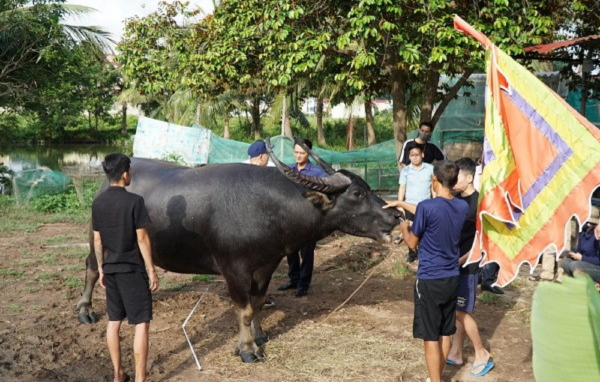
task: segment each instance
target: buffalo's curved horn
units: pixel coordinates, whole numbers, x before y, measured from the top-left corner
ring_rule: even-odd
[[[291,168],[281,162],[272,151],[272,147],[270,143],[270,138],[267,138],[265,141],[268,154],[278,170],[291,180],[309,189],[325,193],[332,193],[347,188],[352,183],[351,179],[341,173],[335,173],[325,178],[321,178],[313,177],[294,172]]]
[[[324,170],[326,172],[330,175],[336,174],[336,170],[335,170],[326,162],[319,156],[305,145],[302,139],[298,137],[294,137],[294,142],[298,145],[310,155]]]

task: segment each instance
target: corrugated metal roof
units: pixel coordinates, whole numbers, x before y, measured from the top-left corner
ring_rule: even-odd
[[[600,35],[589,35],[591,36],[582,37],[574,39],[562,41],[539,45],[531,46],[524,49],[525,52],[530,53],[546,54],[560,48],[586,43],[586,44],[592,41],[594,45],[598,44],[600,47]]]

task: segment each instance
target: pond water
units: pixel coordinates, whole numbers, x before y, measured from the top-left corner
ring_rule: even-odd
[[[107,145],[57,145],[53,146],[19,147],[8,148],[0,148],[0,162],[16,172],[25,170],[45,168],[66,173],[91,174],[101,171],[101,163],[106,155],[118,151],[115,147]]]

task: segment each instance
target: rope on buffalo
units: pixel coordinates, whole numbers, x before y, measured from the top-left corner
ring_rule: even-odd
[[[196,363],[199,370],[201,371],[202,369],[201,365],[195,353],[193,346],[185,329],[185,326],[191,317],[209,289],[210,285],[208,286],[207,286],[205,290],[192,310],[182,325],[182,329],[188,343],[194,359]]]
[[[322,320],[318,323],[323,323],[328,320],[331,316],[339,310],[358,292],[371,277],[380,266],[385,263],[388,259],[392,257],[393,256],[387,256],[385,259],[375,266],[367,276],[363,282],[356,288],[350,296],[330,313]],[[398,245],[402,243],[402,238],[401,241],[397,243]]]

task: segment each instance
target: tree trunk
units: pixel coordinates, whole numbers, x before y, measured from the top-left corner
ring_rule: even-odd
[[[350,114],[347,129],[347,133],[346,150],[351,150],[353,149],[354,129],[354,119],[352,113],[352,109],[350,109]]]
[[[229,110],[228,108],[223,118],[224,122],[223,137],[227,139],[231,138],[230,137],[230,121]]]
[[[393,124],[394,138],[396,149],[396,157],[399,157],[404,143],[406,139],[407,121],[406,90],[406,80],[404,75],[399,67],[400,60],[398,56],[396,45],[389,45],[386,49],[384,60],[385,69],[390,77],[390,83],[389,87],[393,105]]]
[[[260,137],[260,97],[257,96],[253,98],[252,103],[251,115],[252,119],[252,129],[251,133],[257,141]]]
[[[406,140],[407,128],[406,88],[406,82],[403,73],[396,68],[392,68],[390,75],[390,91],[393,104],[393,123],[394,137],[396,148],[396,158],[400,155],[403,145]]]
[[[87,116],[88,126],[90,131],[93,132],[93,128],[91,120],[91,114],[88,110],[87,112]]]
[[[371,100],[366,100],[364,104],[365,110],[366,123],[367,131],[367,146],[371,146],[376,144],[376,139],[373,122],[373,117],[372,104]]]
[[[290,111],[291,105],[291,100],[290,98],[290,102],[284,102],[283,119],[284,117],[284,135],[289,137],[293,137],[293,133],[291,128]],[[288,94],[286,92],[285,96],[287,101]]]
[[[424,94],[423,101],[420,108],[420,122],[430,122],[432,118],[434,104],[436,98],[440,75],[435,67],[428,71],[427,75],[427,79],[426,86]]]
[[[198,102],[196,107],[195,116],[195,123],[200,126],[200,122],[201,108],[201,104],[202,103]]]
[[[121,124],[121,135],[126,135],[127,133],[127,103],[123,103],[122,105]]]
[[[323,146],[327,145],[326,140],[324,133],[323,124],[323,104],[324,102],[323,97],[317,97],[316,102],[316,119],[318,135],[318,144],[323,147]]]
[[[445,109],[448,105],[456,96],[461,87],[467,83],[469,76],[476,70],[473,68],[467,70],[448,92],[442,101],[438,106],[435,113],[431,119],[431,123],[435,126]]]

